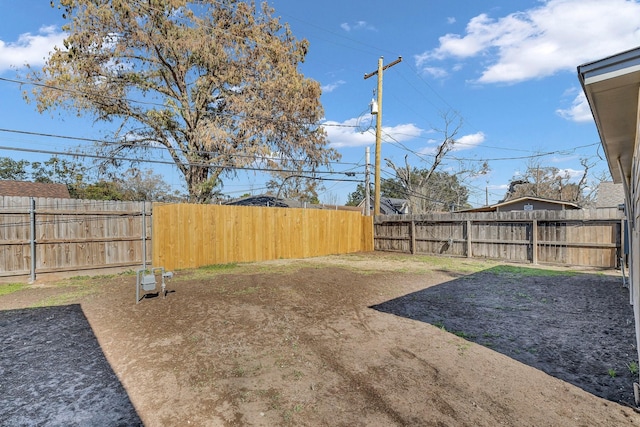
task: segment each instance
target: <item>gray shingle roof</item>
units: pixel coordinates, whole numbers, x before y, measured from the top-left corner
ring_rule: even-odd
[[[599,184],[598,189],[596,203],[596,207],[600,208],[611,207],[617,207],[625,202],[624,189],[622,183],[618,184],[611,182],[603,182]]]
[[[60,198],[70,198],[70,195],[67,186],[63,184],[48,183],[0,180],[0,196],[33,197]]]

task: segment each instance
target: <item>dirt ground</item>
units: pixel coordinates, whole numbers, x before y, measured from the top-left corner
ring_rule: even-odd
[[[637,361],[631,309],[618,272],[570,272],[561,268],[518,266],[462,259],[416,257],[379,253],[211,267],[178,272],[168,283],[169,295],[135,301],[135,275],[68,279],[53,283],[37,283],[0,297],[0,310],[79,304],[108,363],[119,380],[145,426],[615,426],[640,425],[640,414],[631,406]],[[14,403],[3,400],[3,411]],[[3,324],[2,335],[10,335],[7,326]],[[44,345],[39,351],[57,351]]]

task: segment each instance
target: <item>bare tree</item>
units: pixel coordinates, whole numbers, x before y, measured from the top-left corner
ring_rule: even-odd
[[[593,168],[594,164],[590,163],[588,159],[581,159],[580,163],[583,168],[582,175],[578,182],[571,182],[572,178],[568,172],[555,167],[547,166],[543,166],[538,158],[529,160],[526,171],[523,175],[511,181],[510,185],[504,200],[505,201],[527,196],[572,202],[582,205],[588,205],[592,198],[593,190],[588,193],[585,192],[588,182],[589,170]]]
[[[410,212],[415,213],[429,212],[442,206],[441,200],[433,191],[438,185],[432,182],[436,172],[447,156],[455,147],[457,137],[463,125],[462,119],[454,112],[446,112],[441,115],[444,127],[440,129],[435,129],[443,138],[436,148],[432,159],[427,167],[423,169],[412,167],[409,162],[409,157],[405,156],[404,166],[395,165],[390,159],[385,159],[387,166],[394,170],[397,178],[409,200]],[[462,165],[454,175],[459,176],[466,174],[483,174],[488,170],[488,165],[485,161],[480,167],[471,167]]]

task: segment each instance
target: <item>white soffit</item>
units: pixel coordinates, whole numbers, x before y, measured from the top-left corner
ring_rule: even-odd
[[[637,129],[638,97],[640,89],[640,48],[623,53],[578,67],[578,74],[591,109],[614,182],[618,183],[622,182],[623,175],[630,178]]]

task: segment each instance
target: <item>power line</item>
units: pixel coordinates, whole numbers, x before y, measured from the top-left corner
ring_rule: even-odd
[[[96,143],[107,145],[127,145],[128,148],[136,148],[136,147],[125,142],[110,141],[95,139],[62,135],[28,131],[8,129],[0,128],[0,132],[22,134],[26,135],[44,137],[64,139],[73,140]],[[176,148],[176,151],[180,151],[184,154],[191,154],[206,155],[217,154],[213,151],[201,150],[185,150]],[[238,154],[233,157],[248,158],[255,160],[264,160],[272,158],[268,156],[254,156]],[[326,164],[347,165],[361,167],[363,166],[357,163],[341,162],[332,162],[330,161]],[[152,146],[138,147],[140,148],[165,150],[166,146]],[[292,162],[306,163],[306,160],[291,159]]]
[[[567,155],[572,154],[576,150],[601,145],[599,142],[573,147],[567,149],[550,151],[549,152],[537,153],[526,156],[500,157],[492,158],[471,158],[457,157],[452,155],[448,155],[447,158],[458,161],[486,162],[493,161],[499,161],[522,160],[531,159],[553,155]],[[418,152],[408,147],[399,141],[393,136],[383,130],[384,136],[392,141],[385,141],[397,147],[410,153],[423,160],[427,160],[428,155],[423,153]],[[455,141],[454,146],[459,143]]]
[[[115,97],[72,89],[65,88],[29,81],[24,81],[0,77],[0,81],[4,81],[21,85],[32,85],[58,91],[65,92],[74,93],[85,96],[87,95],[96,96],[107,99],[119,101],[125,101],[133,103],[158,107],[166,108],[166,105],[158,103],[150,102],[131,98]],[[276,123],[282,123],[282,121],[274,119],[270,117],[251,115],[245,113],[241,114],[236,114],[217,111],[212,114],[244,120],[248,118],[265,122]],[[355,128],[358,126],[352,125],[347,125],[336,123],[306,122],[300,121],[286,120],[285,122],[289,124],[297,124],[305,126],[334,127]]]
[[[563,150],[559,150],[543,153],[536,153],[526,156],[480,159],[460,158],[449,156],[452,160],[467,161],[499,161],[522,160],[557,154],[563,154],[570,150],[600,145],[600,142],[576,147]],[[122,146],[123,142],[98,140],[94,139],[56,135],[33,132],[3,129],[0,129],[0,131],[66,139],[84,141],[105,144],[118,144]],[[4,81],[24,85],[32,85],[65,92],[77,93],[83,95],[87,94],[87,92],[59,87],[28,81],[24,81],[0,77],[0,81]],[[114,100],[124,100],[135,103],[166,108],[164,104],[157,103],[128,98],[117,98],[104,95],[99,95],[103,97]],[[337,123],[313,123],[313,125],[321,127],[349,128],[358,129],[359,125],[349,125]],[[385,131],[385,135],[393,140],[405,150],[416,156],[425,160],[424,155],[403,145]],[[213,152],[202,150],[184,150],[176,147],[176,150],[185,154],[189,153],[196,154],[212,154]],[[483,148],[489,148],[510,151],[517,151],[532,152],[527,150],[482,145]],[[216,112],[216,114],[241,119],[246,117],[230,113],[222,112]],[[274,119],[258,116],[247,116],[253,119],[271,122],[275,122]],[[426,139],[419,136],[410,135],[416,139]],[[237,155],[234,157],[250,157],[252,156]],[[157,148],[162,149],[165,147],[155,147],[151,146],[146,148]],[[456,142],[457,144],[464,145],[465,143]],[[342,164],[339,162],[328,162],[338,164]],[[454,113],[462,118],[458,112]],[[287,121],[290,123],[297,123],[299,122]],[[416,71],[416,75],[420,78],[419,74]],[[302,160],[292,160],[296,161],[305,162]],[[268,158],[268,156],[263,156],[263,158]]]
[[[0,146],[0,148],[5,150],[41,154],[58,155],[75,157],[101,159],[102,160],[111,160],[170,165],[175,166],[175,162],[165,160],[143,159],[120,157],[115,157],[103,155],[82,153],[72,153],[60,151],[48,150],[41,150],[4,146]],[[190,162],[191,165],[205,168],[222,169],[228,169],[245,171],[249,171],[283,173],[299,173],[302,171],[296,170],[277,169],[269,168],[247,167],[242,167],[230,165],[214,165],[206,163],[196,162]],[[340,171],[308,171],[304,173],[327,174],[364,174],[364,172]]]

